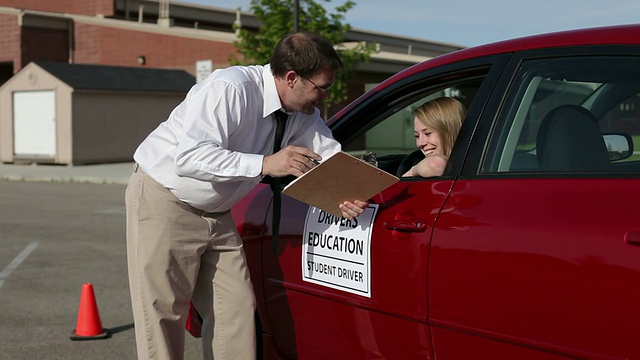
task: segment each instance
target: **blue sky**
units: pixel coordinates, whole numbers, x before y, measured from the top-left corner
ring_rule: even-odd
[[[388,33],[464,46],[473,46],[511,38],[548,32],[588,27],[622,24],[640,23],[640,1],[636,0],[461,0],[353,0],[357,5],[346,14],[346,22],[359,29]],[[178,0],[202,5],[233,9],[239,6],[245,11],[250,11],[250,0]],[[344,2],[333,0],[325,5],[328,10]],[[324,0],[315,0],[320,3]]]

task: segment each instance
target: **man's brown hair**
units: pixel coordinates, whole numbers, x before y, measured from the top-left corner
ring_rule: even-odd
[[[291,33],[281,39],[273,51],[270,61],[271,70],[274,75],[279,76],[285,75],[288,71],[292,70],[302,77],[310,77],[320,70],[342,70],[343,64],[338,53],[327,39],[321,36],[312,32],[298,32]]]

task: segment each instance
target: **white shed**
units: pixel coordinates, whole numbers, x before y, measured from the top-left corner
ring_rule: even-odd
[[[148,133],[164,120],[195,83],[195,78],[184,70],[173,70],[61,63],[57,62],[32,62],[17,73],[0,88],[0,161],[7,163],[18,162],[65,164],[69,165],[131,161],[134,150]]]

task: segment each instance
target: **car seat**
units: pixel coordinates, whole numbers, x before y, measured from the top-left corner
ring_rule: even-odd
[[[540,126],[537,137],[537,157],[541,170],[546,171],[606,171],[610,166],[609,154],[601,132],[596,119],[587,109],[577,105],[562,105],[551,110],[544,118]]]

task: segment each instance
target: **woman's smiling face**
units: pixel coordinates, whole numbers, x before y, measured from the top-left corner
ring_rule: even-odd
[[[418,148],[422,151],[425,156],[432,155],[444,155],[441,144],[441,139],[437,132],[431,128],[425,125],[416,117],[414,120],[414,135],[416,139],[416,144]]]

